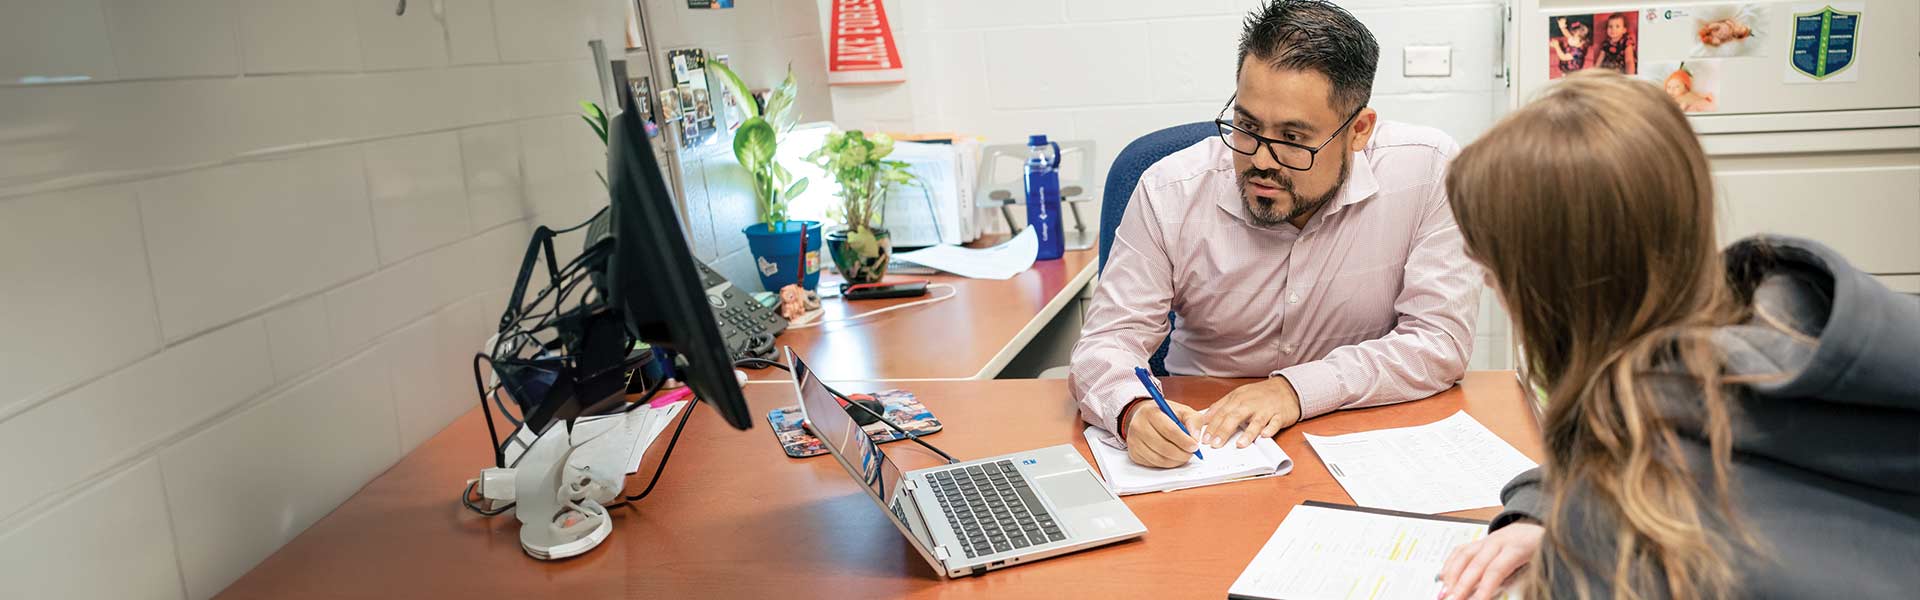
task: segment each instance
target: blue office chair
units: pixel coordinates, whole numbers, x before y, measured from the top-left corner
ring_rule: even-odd
[[[1150,166],[1165,157],[1209,137],[1218,135],[1217,126],[1210,122],[1197,122],[1162,129],[1136,139],[1121,150],[1109,171],[1104,189],[1099,242],[1099,268],[1103,270],[1113,241],[1114,234],[1141,175]],[[1149,360],[1149,367],[1155,375],[1168,376],[1164,363],[1170,345],[1170,334]],[[1169,335],[1175,322],[1175,313],[1169,312]]]

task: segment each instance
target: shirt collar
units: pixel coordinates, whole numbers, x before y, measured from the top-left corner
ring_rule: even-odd
[[[1379,186],[1365,152],[1353,152],[1349,160],[1351,165],[1346,181],[1338,195],[1322,210],[1321,214],[1337,213],[1344,207],[1370,199],[1378,194]],[[1237,184],[1238,173],[1233,170],[1231,150],[1220,144],[1219,149],[1223,154],[1222,158],[1227,161],[1226,169],[1231,179],[1229,193],[1216,195],[1215,202],[1217,206],[1238,220],[1251,226],[1251,222],[1247,217]]]
[[[1330,213],[1337,212],[1344,207],[1370,199],[1377,195],[1379,191],[1378,182],[1374,175],[1372,165],[1364,152],[1354,152],[1351,156],[1348,178],[1339,194],[1324,211]]]

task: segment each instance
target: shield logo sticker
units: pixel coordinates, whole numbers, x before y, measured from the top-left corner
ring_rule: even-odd
[[[1793,14],[1794,34],[1789,66],[1792,72],[1814,80],[1829,80],[1848,71],[1854,61],[1856,44],[1862,13],[1841,11],[1829,5],[1817,11]]]

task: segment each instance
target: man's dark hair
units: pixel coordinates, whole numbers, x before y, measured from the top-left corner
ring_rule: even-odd
[[[1379,45],[1369,30],[1350,13],[1326,0],[1275,0],[1247,16],[1240,41],[1236,74],[1249,56],[1262,60],[1275,69],[1310,70],[1321,73],[1330,80],[1332,88],[1330,100],[1338,110],[1351,112],[1368,103],[1379,57]]]

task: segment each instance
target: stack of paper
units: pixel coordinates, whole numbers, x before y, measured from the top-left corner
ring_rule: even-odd
[[[586,417],[576,420],[570,438],[575,447],[568,460],[570,466],[622,464],[628,474],[637,472],[646,450],[672,421],[673,417],[688,404],[683,401],[655,408],[641,407],[622,414]],[[505,452],[505,458],[509,466],[516,464],[520,456],[535,440],[533,433],[523,427],[516,431]]]
[[[1037,239],[1031,228],[1022,231],[1007,242],[990,248],[976,249],[947,245],[935,246],[920,250],[895,254],[895,258],[969,278],[1005,280],[1027,270],[1034,264],[1038,250]]]
[[[1487,524],[1470,520],[1398,514],[1310,502],[1294,507],[1274,533],[1230,588],[1228,598],[1245,600],[1388,599],[1429,600],[1438,596],[1440,585],[1436,578],[1452,548],[1485,537]]]
[[[1537,465],[1464,412],[1458,412],[1442,420],[1427,425],[1369,431],[1336,436],[1304,435],[1344,490],[1361,506],[1428,514],[1441,513],[1500,505],[1500,489],[1516,475]]]
[[[1109,486],[1116,494],[1125,495],[1156,491],[1170,491],[1254,478],[1284,475],[1292,470],[1292,461],[1271,438],[1261,437],[1245,448],[1237,448],[1231,443],[1221,448],[1203,447],[1204,459],[1195,459],[1180,467],[1166,469],[1143,466],[1133,462],[1124,450],[1117,449],[1099,440],[1105,434],[1092,426],[1082,431]]]
[[[978,155],[978,141],[958,140],[953,143],[922,143],[896,140],[893,153],[887,159],[907,162],[911,171],[921,179],[919,185],[899,185],[892,188],[882,206],[882,216],[896,246],[912,247],[962,243],[977,238],[977,232],[973,222],[974,156]]]
[[[646,450],[672,421],[672,417],[687,405],[685,401],[655,408],[639,408],[622,415],[608,415],[584,418],[577,421],[573,439],[577,446],[568,461],[570,465],[616,464],[610,460],[620,460],[628,474],[637,472]]]

